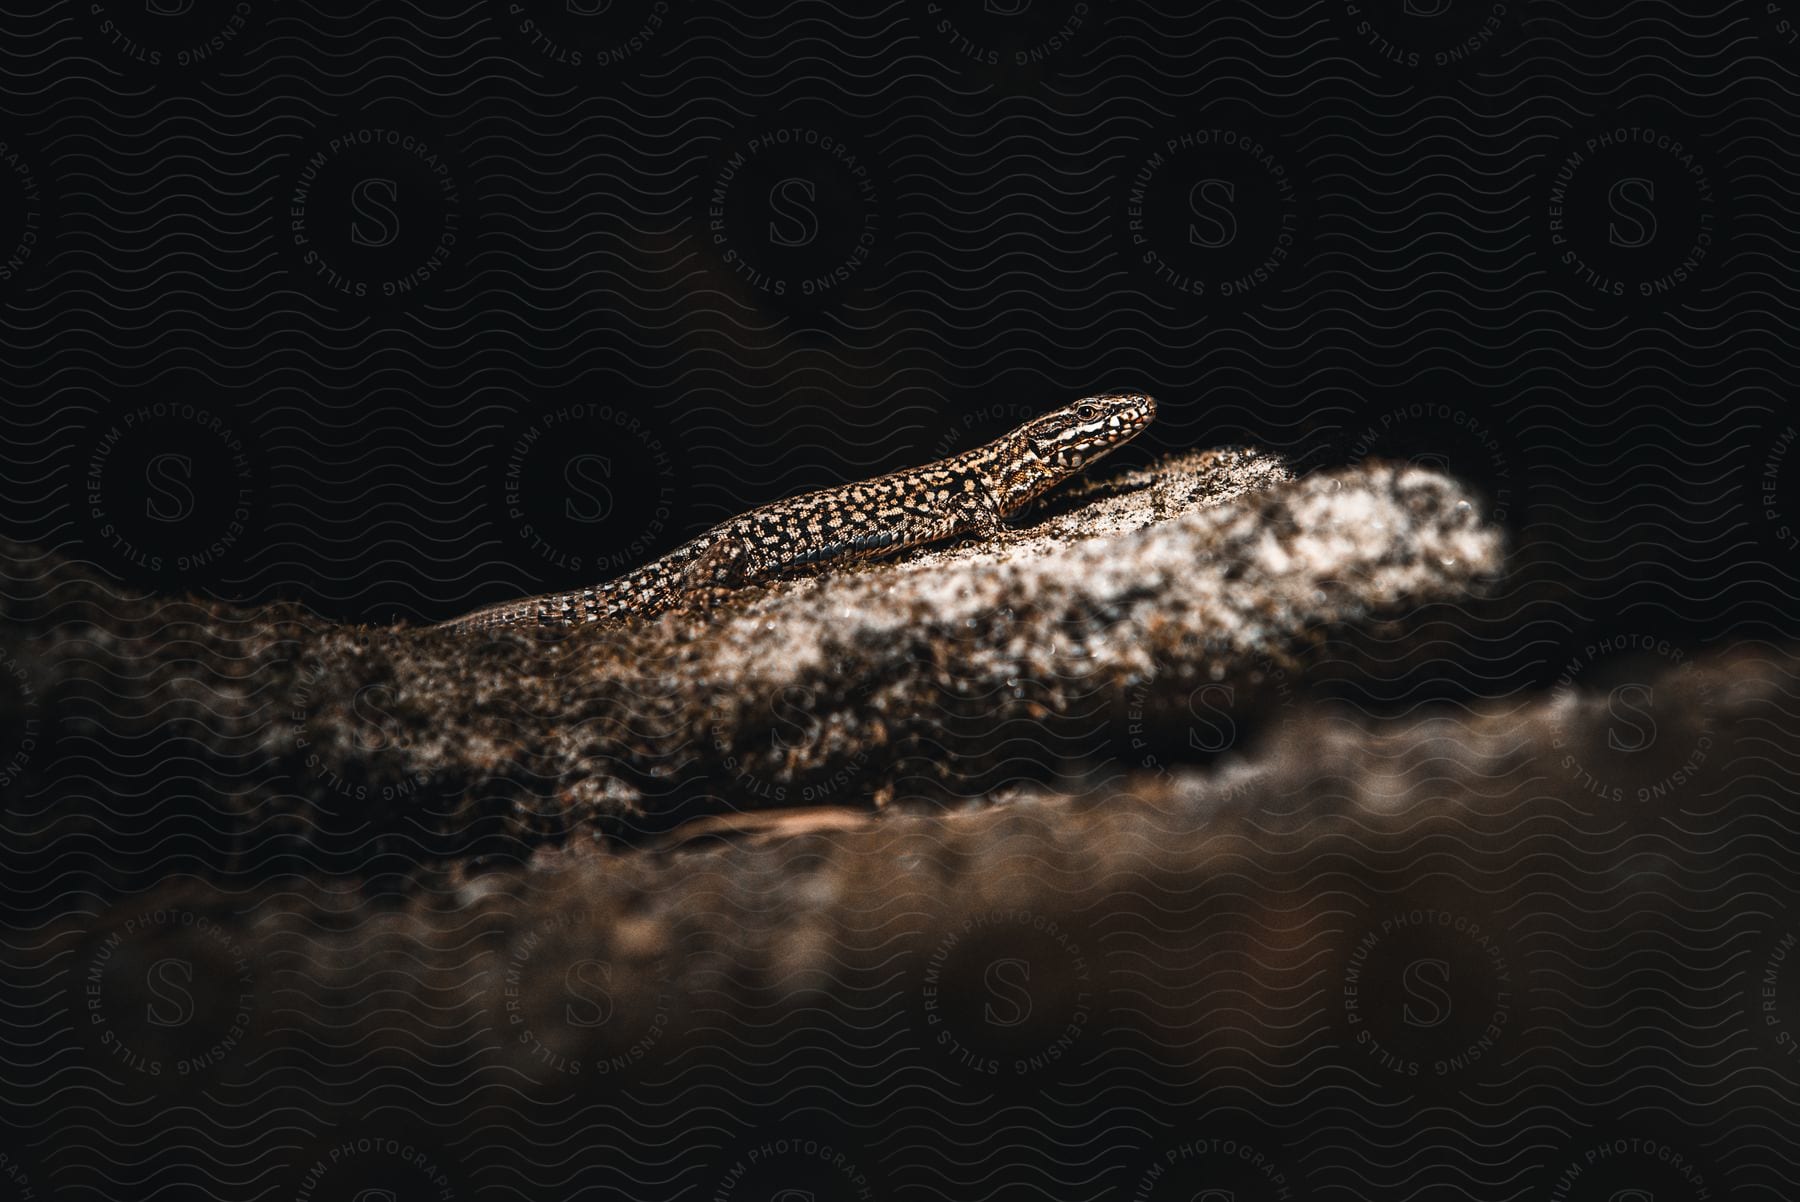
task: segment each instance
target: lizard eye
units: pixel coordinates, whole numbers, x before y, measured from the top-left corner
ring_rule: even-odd
[[[1077,415],[1080,420],[1086,421],[1090,421],[1098,416],[1098,407],[1090,403],[1079,405],[1077,411]]]

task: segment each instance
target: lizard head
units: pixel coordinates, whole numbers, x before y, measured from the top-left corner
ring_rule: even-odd
[[[1132,439],[1151,423],[1156,414],[1155,398],[1139,393],[1088,395],[1028,423],[1020,432],[1039,460],[1059,471],[1073,473]]]

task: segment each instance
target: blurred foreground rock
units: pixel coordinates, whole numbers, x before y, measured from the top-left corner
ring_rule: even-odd
[[[1433,1167],[1450,1187],[1548,1197],[1572,1163],[1610,1189],[1720,1198],[1767,1151],[1765,1126],[1732,1117],[1787,1104],[1800,1034],[1800,742],[1794,729],[1800,658],[1750,650],[1646,671],[1627,682],[1650,698],[1653,741],[1633,747],[1609,694],[1577,683],[1528,698],[1373,719],[1347,706],[1301,707],[1245,754],[1209,769],[1016,789],[977,808],[810,812],[816,819],[734,832],[726,823],[623,850],[576,842],[488,872],[470,863],[416,875],[403,897],[373,898],[346,883],[276,881],[243,891],[179,882],[104,907],[87,902],[9,946],[13,1014],[32,1017],[47,1050],[13,1096],[52,1095],[78,1138],[59,1172],[98,1181],[154,1169],[155,1140],[118,1149],[95,1115],[116,1110],[179,1143],[216,1114],[308,1116],[300,1138],[258,1121],[232,1146],[287,1193],[333,1141],[358,1135],[421,1149],[465,1197],[499,1164],[530,1194],[560,1190],[558,1148],[609,1168],[587,1184],[637,1197],[709,1196],[756,1166],[823,1186],[838,1172],[965,1195],[1000,1161],[1066,1181],[1086,1170],[1124,1197],[1161,1171],[1261,1198],[1277,1172],[1296,1197],[1370,1192],[1390,1165],[1418,1174],[1411,1133],[1434,1116],[1504,1134]],[[1066,1144],[1058,1133],[1099,1113],[1156,1140]],[[213,983],[189,1021],[159,1027],[140,1018],[177,1004],[187,981]],[[1627,1121],[1599,1127],[1567,1117],[1611,1111],[1623,1087],[1646,1103]],[[343,1178],[364,1187],[396,1169],[377,1156]],[[834,1156],[785,1145],[804,1135]]]

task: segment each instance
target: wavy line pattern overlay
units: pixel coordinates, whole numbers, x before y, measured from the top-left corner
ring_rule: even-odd
[[[40,0],[0,14],[0,608],[0,1198],[619,1198],[1782,1199],[1800,1194],[1800,763],[1800,272],[1800,0],[1575,7],[1542,0],[962,0],[754,5],[673,0],[385,0]],[[1077,395],[1129,387],[1159,397],[1158,424],[1115,460],[1171,516],[1123,538],[1160,576],[1126,581],[1077,547],[1016,611],[946,587],[926,612],[858,577],[785,594],[840,607],[815,646],[766,642],[774,608],[732,617],[726,653],[668,628],[569,647],[502,632],[466,647],[382,641],[485,603],[606,580],[755,504],[963,451]]]

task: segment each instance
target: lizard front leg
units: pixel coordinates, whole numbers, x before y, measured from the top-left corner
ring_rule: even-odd
[[[957,511],[959,520],[980,540],[1002,550],[1019,541],[1022,536],[1002,508],[997,494],[989,488],[978,488],[961,496]]]
[[[723,534],[689,563],[674,584],[672,601],[675,607],[697,610],[708,609],[754,580],[750,542],[737,534]]]

